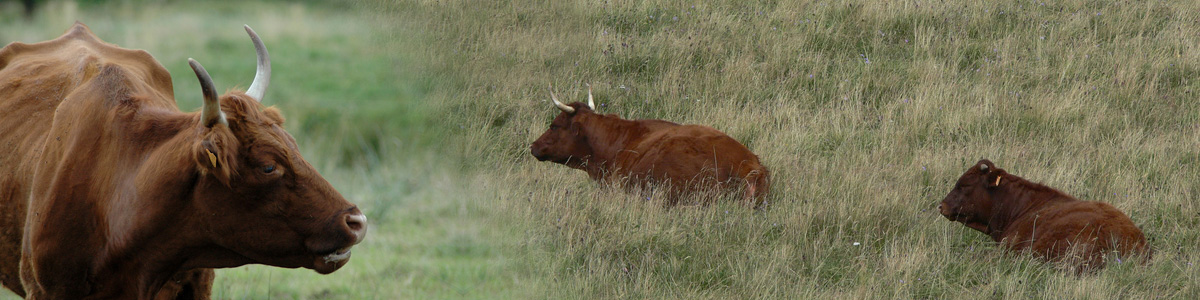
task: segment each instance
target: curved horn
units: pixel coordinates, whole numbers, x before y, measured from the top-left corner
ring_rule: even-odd
[[[592,93],[592,89],[590,85],[585,83],[587,85],[588,89],[588,105],[590,109],[595,110],[595,105],[593,99]]]
[[[553,101],[556,107],[564,112],[571,114],[575,113],[575,109],[574,108],[564,104],[558,100],[558,99],[552,90],[550,92]]]
[[[203,125],[210,128],[218,123],[228,126],[225,115],[221,110],[218,96],[217,96],[213,82],[207,71],[196,60],[189,58],[189,64],[194,71],[200,83],[204,99],[201,114],[201,120]]]
[[[257,65],[256,74],[249,88],[247,89],[246,94],[261,102],[263,99],[266,90],[270,82],[271,70],[269,55],[264,44],[256,33],[247,25],[243,26],[249,35],[255,47],[257,59]]]

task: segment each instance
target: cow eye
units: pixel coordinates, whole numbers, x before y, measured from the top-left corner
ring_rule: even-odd
[[[267,174],[274,172],[276,169],[277,168],[273,165],[267,165],[262,168],[262,172],[265,173],[269,173]]]

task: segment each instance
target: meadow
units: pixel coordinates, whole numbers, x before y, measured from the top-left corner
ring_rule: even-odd
[[[1197,249],[1200,245],[1197,136],[1200,108],[1195,101],[1200,71],[1200,16],[1188,4],[1154,1],[1017,1],[998,3],[979,1],[506,1],[376,1],[399,32],[421,33],[422,76],[437,81],[426,102],[443,107],[452,133],[447,150],[479,180],[468,185],[483,191],[487,203],[519,230],[516,264],[533,267],[531,279],[514,286],[534,298],[803,299],[936,298],[1153,298],[1186,299],[1200,297]],[[715,205],[663,208],[657,193],[633,194],[592,182],[583,172],[533,159],[528,147],[559,112],[549,103],[549,88],[569,102],[586,99],[585,83],[593,86],[600,112],[631,118],[660,119],[713,126],[748,145],[773,172],[772,207],[757,213],[727,201]],[[1025,256],[1004,253],[987,236],[941,217],[936,206],[966,169],[984,157],[1012,173],[1059,189],[1082,199],[1108,202],[1127,213],[1146,234],[1156,254],[1146,266],[1119,262],[1094,275],[1076,276]]]
[[[200,88],[186,61],[190,57],[200,61],[213,77],[218,91],[247,87],[254,76],[254,50],[241,25],[250,24],[264,40],[273,61],[273,78],[263,102],[278,107],[286,118],[285,127],[295,137],[305,158],[350,201],[357,204],[371,221],[367,240],[355,247],[351,261],[336,273],[322,276],[310,270],[251,265],[218,271],[213,294],[215,299],[426,299],[506,297],[517,273],[502,251],[501,230],[488,223],[488,209],[475,203],[481,196],[459,184],[463,173],[448,168],[436,145],[446,132],[438,126],[436,112],[424,105],[424,95],[429,90],[414,72],[409,59],[392,52],[398,42],[376,25],[379,20],[350,1],[77,1],[50,1],[39,7],[33,18],[25,19],[14,2],[0,2],[0,43],[45,41],[59,36],[77,20],[85,22],[100,39],[128,48],[147,50],[172,73],[177,104],[184,111],[197,111],[201,105]],[[0,300],[17,298],[9,291],[0,289]]]
[[[205,64],[220,90],[247,85],[253,76],[253,51],[240,25],[254,26],[270,49],[276,73],[265,101],[280,108],[305,157],[372,221],[370,232],[347,266],[332,275],[255,265],[219,270],[213,296],[222,299],[520,299],[666,298],[670,299],[1077,298],[1199,298],[1200,197],[1200,105],[1193,100],[1200,85],[1200,14],[1186,3],[1111,1],[1015,2],[951,1],[469,1],[125,1],[50,1],[27,21],[12,2],[0,2],[0,41],[47,41],[80,19],[105,41],[151,52],[173,75],[179,107],[189,112],[200,107],[199,88],[184,62],[190,56]],[[660,193],[631,193],[593,183],[583,172],[533,159],[528,147],[558,112],[549,102],[549,88],[569,102],[586,99],[585,83],[593,86],[600,113],[713,126],[748,145],[774,174],[770,208],[754,212],[723,198],[708,206],[662,207]],[[987,237],[939,215],[936,207],[964,170],[983,157],[1012,173],[1085,199],[1108,202],[1127,213],[1146,234],[1156,254],[1147,265],[1116,263],[1096,274],[1078,277],[1026,256],[1004,253]]]

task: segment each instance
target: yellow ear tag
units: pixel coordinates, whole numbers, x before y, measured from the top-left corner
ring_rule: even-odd
[[[997,176],[997,178],[994,184],[994,186],[999,186],[1000,182],[1002,177],[1001,176]]]
[[[210,151],[208,149],[204,149],[207,153],[213,168],[216,168],[217,164],[217,159],[215,155]]]

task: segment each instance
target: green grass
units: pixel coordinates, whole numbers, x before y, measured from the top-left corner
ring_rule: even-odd
[[[33,19],[26,21],[6,1],[0,7],[0,42],[49,40],[62,34],[77,19],[88,25],[102,40],[128,48],[147,50],[174,75],[175,96],[181,109],[192,112],[200,107],[199,85],[185,61],[191,56],[205,65],[220,90],[248,86],[254,74],[254,51],[241,25],[249,24],[261,35],[271,54],[274,74],[265,101],[280,108],[287,120],[284,127],[296,137],[304,156],[350,201],[356,203],[371,221],[368,238],[356,248],[347,266],[327,276],[309,270],[287,269],[257,265],[218,270],[213,295],[219,299],[425,299],[503,297],[513,294],[511,282],[522,279],[507,250],[514,231],[493,225],[481,193],[464,187],[461,182],[474,176],[457,171],[439,155],[439,140],[445,137],[436,108],[424,102],[432,87],[420,78],[413,56],[394,52],[402,42],[378,25],[379,20],[350,2],[325,3],[196,1],[176,2],[138,1],[77,2],[65,1],[43,5]],[[2,291],[0,298],[13,298],[13,293]]]
[[[1200,27],[1194,7],[1168,2],[976,2],[600,1],[365,1],[349,2],[52,2],[28,23],[0,3],[0,40],[42,41],[59,35],[77,18],[108,42],[149,51],[173,73],[180,108],[194,111],[200,104],[198,88],[184,62],[190,56],[205,64],[220,89],[249,84],[254,58],[240,24],[253,25],[270,47],[276,74],[266,100],[281,108],[307,159],[372,219],[371,232],[347,266],[332,275],[260,265],[220,270],[214,293],[220,299],[666,298],[670,299],[991,298],[1152,298],[1191,299],[1199,297],[1200,197],[1200,105],[1194,100],[1200,88]],[[592,84],[601,111],[631,118],[655,118],[713,126],[750,146],[773,173],[772,207],[756,213],[728,201],[708,206],[662,208],[657,193],[632,193],[595,184],[582,172],[532,159],[527,148],[558,112],[547,102],[549,85],[565,100],[583,100],[585,83]],[[1113,203],[1143,229],[1157,253],[1148,265],[1115,264],[1097,274],[1077,277],[1025,256],[1004,253],[986,236],[940,217],[935,208],[959,175],[979,158],[988,158],[1014,174],[1052,186],[1083,199]]]
[[[453,136],[448,150],[493,186],[495,213],[511,216],[522,231],[518,263],[537,267],[524,289],[548,298],[1030,298],[1194,298],[1200,295],[1196,254],[1200,234],[1190,229],[1199,226],[1197,144],[1200,41],[1195,11],[1186,5],[1160,2],[943,2],[627,1],[518,1],[511,3],[467,1],[390,1],[373,4],[389,15],[397,32],[422,32],[425,74],[439,82],[426,101],[444,106]],[[630,118],[655,118],[714,126],[750,146],[774,173],[772,208],[755,214],[732,204],[664,209],[638,196],[595,184],[582,172],[532,159],[527,148],[558,112],[548,103],[548,84],[569,101],[583,100],[583,82],[593,85],[600,111]],[[1024,256],[1003,253],[986,236],[940,217],[935,207],[962,172],[980,158],[989,158],[1012,173],[1053,186],[1082,199],[1109,202],[1129,214],[1146,233],[1157,254],[1147,266],[1118,264],[1093,276],[1075,277]]]

